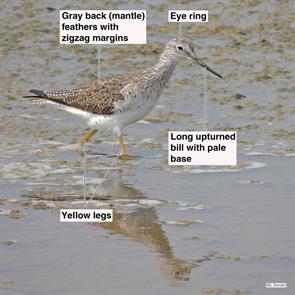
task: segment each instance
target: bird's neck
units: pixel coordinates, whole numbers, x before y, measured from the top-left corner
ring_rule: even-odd
[[[162,72],[171,71],[172,68],[172,72],[173,72],[177,64],[177,60],[173,58],[168,54],[164,51],[161,55],[159,61],[155,64],[153,68],[155,71]]]
[[[154,65],[152,69],[154,73],[155,79],[160,85],[161,87],[165,87],[166,83],[167,84],[171,77],[176,67],[177,63],[178,62],[174,60],[170,58],[169,58],[163,53],[160,58],[158,62]]]

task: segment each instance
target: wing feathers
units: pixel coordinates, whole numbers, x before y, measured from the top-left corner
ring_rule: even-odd
[[[124,88],[131,83],[136,84],[138,80],[145,72],[134,73],[121,75],[116,75],[97,81],[92,82],[72,90],[50,91],[44,91],[33,89],[29,91],[36,95],[24,96],[24,97],[32,99],[39,104],[42,100],[46,101],[50,101],[75,108],[95,114],[112,114],[117,104],[123,102],[128,99],[130,95],[126,92]]]

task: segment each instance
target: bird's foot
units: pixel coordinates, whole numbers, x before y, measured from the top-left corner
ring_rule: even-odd
[[[129,159],[127,158],[129,158],[127,153],[121,153],[120,158],[121,156],[121,159],[125,161]]]

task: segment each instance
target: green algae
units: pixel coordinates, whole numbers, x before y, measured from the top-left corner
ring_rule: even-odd
[[[24,217],[24,213],[19,209],[12,209],[10,212],[9,217],[15,219],[19,219],[23,217]]]

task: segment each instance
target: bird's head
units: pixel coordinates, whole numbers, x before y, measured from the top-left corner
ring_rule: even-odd
[[[193,61],[215,75],[223,79],[223,77],[218,73],[211,68],[201,59],[195,53],[193,45],[191,41],[185,38],[181,37],[177,38],[175,38],[168,42],[166,46],[163,55],[164,53],[165,58],[171,59],[177,62],[180,60],[185,58]]]

